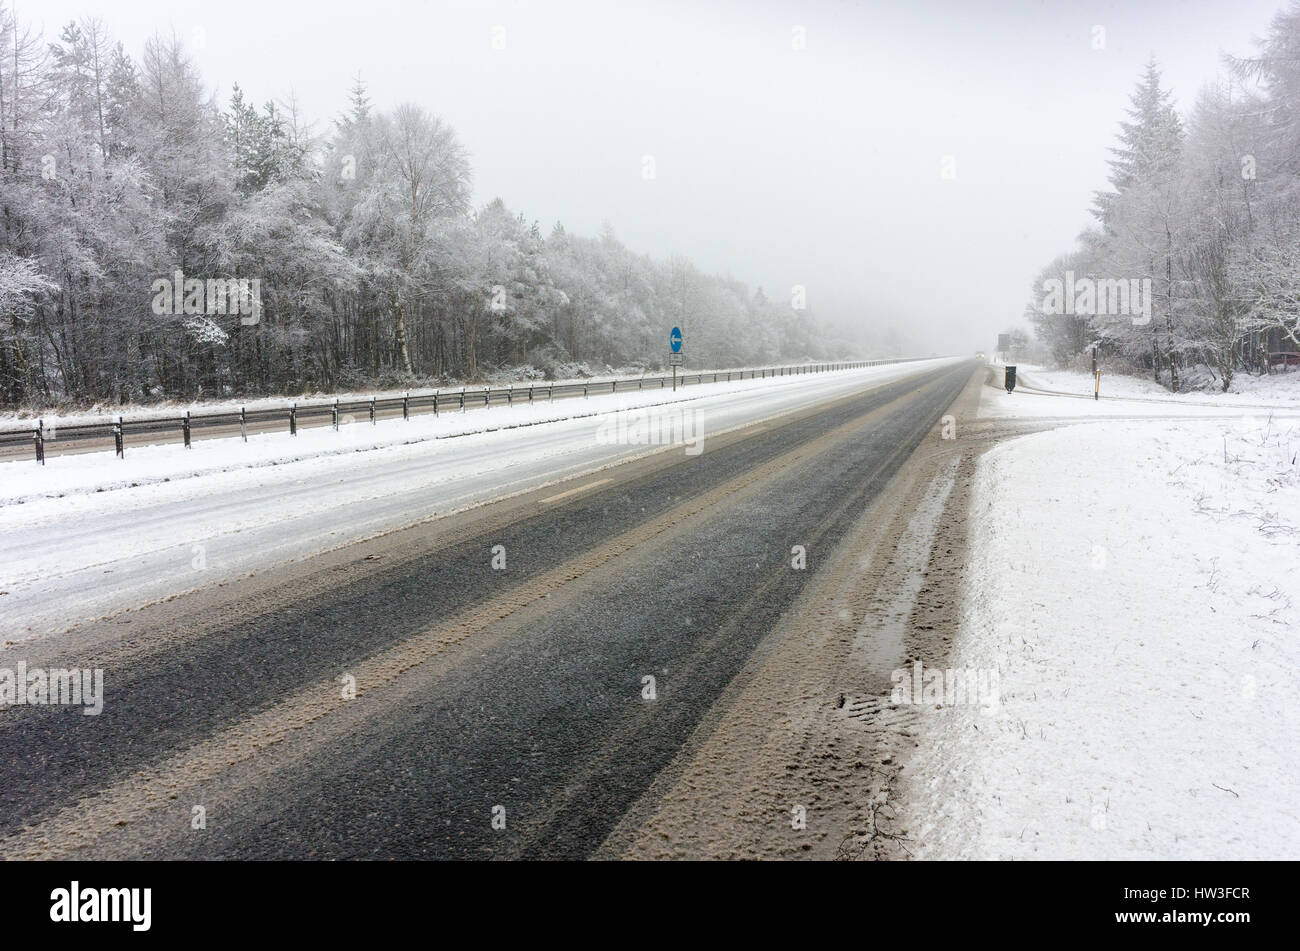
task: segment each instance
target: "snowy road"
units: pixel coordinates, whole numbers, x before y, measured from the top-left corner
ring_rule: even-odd
[[[584,401],[585,417],[546,420],[540,407],[220,445],[136,448],[126,468],[82,454],[10,471],[0,523],[5,644],[0,667],[102,669],[105,709],[95,718],[33,706],[0,709],[0,837],[8,854],[47,857],[785,857],[1275,855],[1294,849],[1294,806],[1270,792],[1295,780],[1290,734],[1260,735],[1295,720],[1290,565],[1296,410],[1104,401],[996,389],[971,362],[936,361],[782,381],[748,381],[680,394]],[[895,674],[918,665],[1001,683],[977,706],[895,700]],[[1254,488],[1250,513],[1216,502],[1229,476]],[[636,437],[672,422],[680,441],[666,449]],[[1231,530],[1241,559],[1222,558],[1221,533]],[[1230,843],[1202,833],[1227,823],[1241,831]],[[791,805],[807,810],[807,835],[790,827]],[[487,420],[515,428],[456,435]],[[210,818],[201,836],[188,823],[198,807]],[[1238,681],[1244,700],[1215,704]],[[1016,438],[1068,422],[1083,426]],[[1177,542],[1153,548],[1177,524]]]
[[[257,558],[284,558],[277,536],[317,549],[345,519],[356,534],[425,518],[421,524],[263,572],[0,651],[0,667],[98,669],[104,672],[103,711],[96,716],[32,705],[0,710],[0,828],[6,854],[201,857],[508,857],[589,855],[667,766],[864,513],[928,436],[972,378],[971,362],[949,362],[860,374],[711,399],[704,452],[692,455],[678,447],[549,488],[539,482],[643,451],[645,446],[606,446],[586,419],[507,434],[454,440],[466,474],[490,472],[495,489],[432,473],[439,453],[373,465],[387,450],[314,461],[330,473],[286,479],[267,497],[305,511],[265,535]],[[195,521],[229,518],[232,505],[253,525],[264,514],[237,485],[203,496],[170,484],[141,493],[149,502],[130,515],[102,512],[127,537],[169,535],[172,509],[153,496],[179,491],[198,500]],[[116,558],[114,564],[170,557],[180,578],[189,570],[191,536],[165,539],[161,554]],[[531,486],[534,491],[436,519],[432,511]],[[87,541],[67,519],[56,523],[64,553]],[[91,583],[100,569],[90,566],[62,575],[57,584]],[[209,564],[225,564],[224,549],[209,541]],[[32,504],[95,503],[95,495]],[[208,818],[200,835],[190,821],[197,808]]]
[[[646,427],[684,419],[707,439],[720,433],[874,385],[923,373],[951,361],[940,360],[798,377],[706,385],[676,394],[655,392],[565,401],[561,404],[381,422],[377,427],[355,425],[340,432],[308,430],[291,442],[287,435],[205,441],[188,453],[179,446],[136,448],[123,463],[104,453],[58,457],[42,470],[29,460],[0,463],[0,495],[11,503],[0,507],[0,592],[5,640],[18,641],[205,586],[224,583],[350,543],[627,460],[660,447],[602,440],[598,434],[616,408],[647,408],[634,416]],[[554,417],[556,422],[448,438],[468,427],[518,425]],[[173,481],[131,487],[130,482],[165,478]],[[51,490],[70,493],[58,499],[40,497]]]

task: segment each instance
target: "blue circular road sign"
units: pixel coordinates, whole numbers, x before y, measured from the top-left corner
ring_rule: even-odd
[[[683,337],[680,328],[674,326],[669,334],[670,346],[673,353],[679,353],[682,347]]]

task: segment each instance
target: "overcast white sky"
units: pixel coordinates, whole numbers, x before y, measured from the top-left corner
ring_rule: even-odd
[[[953,353],[992,347],[994,333],[1018,323],[1037,269],[1070,246],[1087,219],[1092,192],[1105,184],[1107,151],[1144,61],[1154,53],[1182,107],[1221,70],[1220,53],[1248,53],[1283,0],[1145,0],[1113,3],[926,0],[880,2],[569,2],[562,0],[479,2],[212,0],[17,0],[19,20],[43,24],[50,39],[68,19],[97,14],[135,57],[152,32],[173,29],[191,45],[194,59],[223,102],[236,81],[258,102],[292,93],[321,131],[344,108],[352,76],[360,72],[378,109],[411,100],[451,121],[471,154],[478,203],[498,196],[531,219],[593,235],[607,219],[627,246],[655,255],[684,254],[706,271],[729,273],[780,298],[801,283],[815,312],[838,320],[897,324],[925,347]],[[945,155],[956,157],[956,181],[940,179]],[[654,155],[657,179],[642,180],[642,156]],[[805,28],[807,49],[792,49],[794,26]],[[1105,50],[1091,48],[1096,25],[1106,28]],[[491,46],[496,26],[505,27],[505,49]]]

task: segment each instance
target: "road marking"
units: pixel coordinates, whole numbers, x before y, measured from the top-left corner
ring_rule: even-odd
[[[103,838],[120,827],[155,820],[182,795],[195,795],[207,783],[219,784],[225,795],[245,795],[253,780],[236,778],[234,768],[260,759],[263,770],[253,778],[269,776],[284,743],[300,731],[317,731],[322,743],[335,741],[339,711],[356,709],[358,717],[382,709],[386,690],[398,689],[403,675],[432,659],[449,654],[522,609],[541,602],[574,581],[645,544],[755,484],[809,462],[874,419],[885,418],[917,395],[914,390],[858,415],[717,486],[525,582],[351,665],[357,699],[345,700],[337,678],[311,683],[273,706],[242,720],[230,721],[186,749],[170,753],[26,826],[0,837],[0,851],[33,859],[90,855]],[[592,768],[586,769],[582,782],[591,782]],[[584,489],[604,483],[607,479],[580,487]]]
[[[596,487],[611,481],[609,477],[558,494],[541,500],[539,504],[548,504],[585,491]]]

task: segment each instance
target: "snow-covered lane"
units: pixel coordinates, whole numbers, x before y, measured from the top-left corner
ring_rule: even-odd
[[[82,490],[60,498],[37,497],[43,475],[31,462],[0,464],[5,491],[31,500],[0,507],[0,584],[4,639],[15,641],[67,628],[77,622],[246,575],[471,506],[622,462],[659,447],[600,439],[613,411],[642,408],[639,419],[663,421],[693,412],[707,453],[708,435],[794,411],[820,401],[929,370],[946,361],[938,360],[800,377],[719,384],[672,394],[651,393],[597,397],[562,408],[567,414],[600,413],[519,428],[471,434],[451,439],[457,419],[393,421],[338,434],[326,429],[309,434],[315,440],[333,439],[323,455],[271,465],[289,437],[264,437],[262,448],[231,439],[199,443],[189,456],[178,446],[139,448],[130,457],[138,467],[157,460],[160,467],[187,465],[203,474],[155,484],[87,491],[95,479],[120,481],[112,460],[89,454],[52,459],[50,469],[79,467],[65,482]],[[492,409],[493,425],[524,422],[549,408]],[[228,466],[244,452],[250,465],[205,472],[201,451]],[[358,448],[388,440],[381,448],[339,453],[339,440],[354,439]]]

